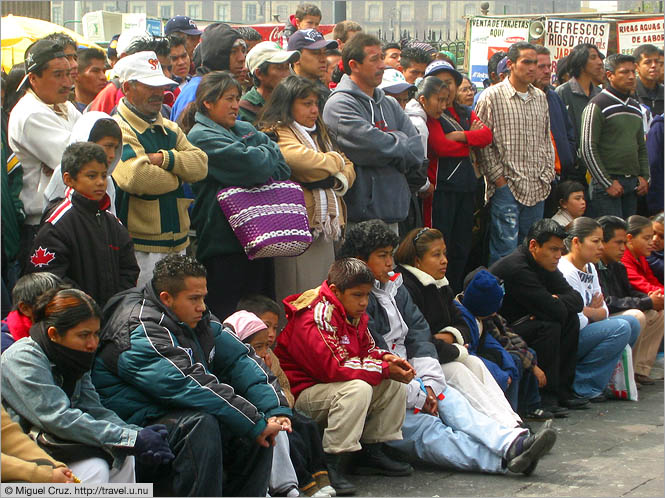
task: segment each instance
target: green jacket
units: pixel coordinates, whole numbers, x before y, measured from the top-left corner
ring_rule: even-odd
[[[22,171],[20,163],[9,147],[5,133],[2,133],[2,145],[0,162],[1,178],[0,190],[1,194],[1,209],[0,213],[2,221],[2,247],[8,262],[14,261],[18,254],[20,246],[20,232],[25,216],[22,203],[19,196],[22,186]]]
[[[265,104],[265,98],[257,91],[256,87],[253,87],[243,95],[240,101],[239,113],[238,117],[242,120],[251,123],[255,126],[258,114]]]
[[[188,135],[188,140],[208,154],[208,173],[206,178],[192,185],[192,189],[195,195],[195,202],[192,212],[192,224],[196,230],[198,239],[197,258],[204,263],[214,257],[232,254],[245,253],[222,211],[217,200],[217,194],[220,189],[232,186],[251,187],[266,183],[269,179],[278,180],[288,180],[291,172],[282,155],[277,144],[269,139],[267,135],[256,130],[251,124],[238,120],[232,128],[226,129],[198,111],[195,117],[195,124]]]

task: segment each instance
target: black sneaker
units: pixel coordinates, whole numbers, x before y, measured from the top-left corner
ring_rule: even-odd
[[[355,457],[353,462],[349,469],[350,473],[361,475],[382,475],[391,477],[394,476],[407,476],[413,474],[414,468],[409,464],[389,457],[382,451],[382,443],[376,443],[372,444],[366,444],[361,452]]]
[[[515,473],[524,473],[528,475],[534,471],[538,460],[552,448],[555,444],[557,435],[553,429],[548,428],[528,436],[521,436],[515,440],[509,449],[506,454],[507,466],[508,470]]]

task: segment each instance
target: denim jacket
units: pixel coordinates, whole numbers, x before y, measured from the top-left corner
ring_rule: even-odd
[[[127,424],[114,412],[103,407],[90,378],[90,372],[86,372],[76,384],[70,401],[62,387],[62,377],[52,371],[54,366],[37,343],[29,337],[18,341],[3,353],[1,359],[2,374],[1,385],[3,402],[10,413],[24,428],[34,426],[39,429],[64,439],[95,447],[103,447],[113,452],[117,457],[128,452],[117,453],[113,450],[129,449],[134,446],[140,427]]]

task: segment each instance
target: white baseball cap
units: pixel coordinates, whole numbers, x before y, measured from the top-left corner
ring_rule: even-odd
[[[162,86],[177,85],[178,83],[164,76],[162,67],[154,51],[143,51],[124,57],[118,61],[114,67],[114,71],[118,76],[122,82],[129,81],[137,81],[152,87]]]
[[[145,30],[137,27],[133,27],[121,33],[117,41],[116,48],[116,52],[119,58],[126,53],[130,46],[135,42],[139,40],[144,40],[149,41],[153,39],[153,36]]]
[[[410,88],[416,88],[416,86],[408,83],[402,73],[395,69],[391,68],[384,70],[383,78],[381,84],[378,86],[386,92],[392,94],[398,94]]]
[[[249,51],[246,57],[246,65],[251,75],[258,67],[265,62],[276,63],[292,62],[298,60],[300,57],[300,52],[296,50],[292,51],[283,50],[277,43],[270,41],[265,41],[257,44]]]

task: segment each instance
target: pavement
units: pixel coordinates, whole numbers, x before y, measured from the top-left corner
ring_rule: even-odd
[[[502,497],[665,497],[664,422],[664,403],[663,380],[641,388],[638,402],[624,401],[610,401],[591,405],[589,410],[571,410],[568,419],[554,419],[553,426],[557,433],[557,442],[551,452],[541,459],[535,472],[530,476],[509,474],[497,475],[452,471],[415,463],[416,471],[410,477],[348,476],[358,489],[357,496]],[[663,359],[660,355],[651,374],[655,378],[663,377]],[[541,423],[529,423],[535,431]]]

